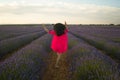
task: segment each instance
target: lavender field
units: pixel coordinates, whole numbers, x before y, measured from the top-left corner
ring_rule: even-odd
[[[69,30],[68,35],[69,42],[68,43],[68,51],[64,54],[62,56],[59,64],[60,68],[56,69],[54,66],[57,56],[50,48],[51,40],[52,40],[52,36],[44,31],[41,25],[0,25],[0,80],[120,80],[120,26],[108,25],[70,25],[68,26]],[[48,29],[50,30],[52,29],[52,25],[47,25]]]

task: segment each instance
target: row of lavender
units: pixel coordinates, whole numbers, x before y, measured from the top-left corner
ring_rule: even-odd
[[[103,54],[103,53],[92,46],[91,46],[85,42],[83,40],[72,35],[69,35],[70,38],[73,39],[73,40],[75,44],[72,44],[73,47],[69,50],[67,54],[68,54],[67,58],[69,65],[69,70],[71,73],[69,77],[69,80],[119,80],[120,78],[120,71],[118,67],[118,64],[115,62],[109,57]],[[71,44],[70,41],[69,44]]]
[[[108,55],[117,60],[120,60],[120,55],[119,57],[120,49],[120,44],[118,39],[120,39],[120,33],[119,35],[120,31],[120,27],[99,27],[95,26],[97,27],[70,27],[70,29],[71,33],[80,38],[81,38],[90,44],[96,47],[97,48],[105,51],[107,55]],[[109,38],[115,39],[118,41],[116,42],[115,40],[115,42]],[[102,35],[106,36],[110,37],[108,38],[102,37]],[[94,35],[98,35],[97,34],[101,35],[101,38],[99,35],[98,37]]]
[[[0,41],[3,40],[10,38],[11,38],[22,35],[30,33],[39,32],[42,30],[41,25],[36,26],[34,25],[27,25],[29,26],[25,25],[15,25],[17,26],[13,25],[0,25],[0,33],[1,37],[0,35]]]
[[[12,38],[7,39],[0,41],[0,58],[1,58],[7,54],[8,54],[15,51],[15,50],[20,48],[23,47],[23,46],[28,44],[34,40],[40,37],[44,34],[46,33],[42,31],[40,32],[30,33],[28,34],[19,36]]]
[[[7,54],[11,53],[24,46],[28,44],[34,40],[40,37],[45,34],[45,30],[44,32],[42,27],[40,26],[42,25],[0,25],[0,36],[1,34],[0,39],[0,59],[4,57],[5,58],[4,56]]]
[[[120,33],[119,35],[120,31],[120,26],[78,26],[74,27],[76,26],[71,26],[70,28],[71,30],[75,30],[75,31],[80,33],[81,34],[85,34],[97,37],[99,38],[100,36],[100,38],[115,42],[118,42],[119,44],[120,40]]]
[[[50,52],[50,48],[47,48],[50,46],[51,36],[47,34],[48,35],[45,35],[34,41],[28,45],[26,46],[14,53],[15,54],[11,56],[8,58],[4,60],[6,61],[0,62],[0,79],[3,80],[41,80],[41,79],[44,74],[45,69],[47,64],[46,60],[48,57],[48,53]]]

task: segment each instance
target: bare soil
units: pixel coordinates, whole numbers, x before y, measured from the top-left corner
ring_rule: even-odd
[[[57,60],[57,54],[53,52],[50,52],[49,55],[49,57],[47,61],[48,61],[48,65],[45,73],[42,80],[69,80],[69,76],[68,65],[66,58],[67,53],[61,55],[61,58],[59,62],[59,68],[55,68],[56,58]]]

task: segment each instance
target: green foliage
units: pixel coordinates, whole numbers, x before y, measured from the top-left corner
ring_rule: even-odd
[[[77,80],[117,80],[117,79],[119,75],[116,75],[116,78],[114,74],[117,73],[114,71],[116,71],[114,67],[113,68],[107,65],[103,62],[100,60],[95,59],[91,60],[88,59],[88,61],[85,57],[84,60],[79,64],[81,64],[76,71],[75,76]]]

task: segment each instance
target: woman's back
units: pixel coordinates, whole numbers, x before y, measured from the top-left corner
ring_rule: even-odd
[[[67,34],[68,30],[67,29],[63,32],[65,33],[63,34],[59,36],[58,36],[54,30],[48,31],[50,32],[48,33],[53,35],[52,44],[51,42],[51,47],[55,52],[64,53],[67,49],[68,44],[67,46],[68,43],[68,39]]]

